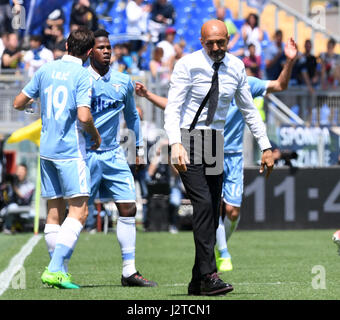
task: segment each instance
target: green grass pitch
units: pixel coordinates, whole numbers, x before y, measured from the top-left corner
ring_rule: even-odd
[[[121,271],[121,259],[119,246],[115,233],[100,233],[94,234],[82,233],[70,263],[69,269],[76,283],[83,287],[79,290],[60,290],[44,287],[40,280],[41,273],[48,264],[49,258],[43,237],[25,261],[25,289],[14,289],[10,286],[0,298],[8,300],[26,300],[36,299],[57,300],[61,299],[70,300],[201,300],[305,300],[318,299],[337,300],[340,296],[340,257],[337,253],[337,248],[330,238],[335,230],[310,230],[306,231],[236,231],[230,240],[229,244],[234,270],[220,275],[222,279],[234,285],[234,291],[225,296],[213,297],[187,297],[187,285],[190,279],[194,256],[193,232],[181,232],[175,235],[164,232],[137,232],[136,267],[146,277],[158,282],[158,288],[123,288],[120,283]],[[12,236],[0,235],[0,274],[4,271],[12,258],[32,235],[25,234]]]

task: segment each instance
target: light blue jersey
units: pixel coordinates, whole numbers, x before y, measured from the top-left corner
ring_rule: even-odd
[[[134,96],[134,88],[130,77],[111,68],[102,78],[91,66],[88,69],[93,79],[93,91],[91,107],[91,111],[94,121],[94,123],[102,138],[102,142],[100,148],[94,151],[88,150],[87,154],[88,156],[87,163],[90,169],[91,177],[91,196],[88,203],[92,204],[99,190],[99,198],[103,201],[108,199],[112,199],[116,202],[134,202],[136,198],[134,180],[119,140],[120,118],[120,112],[123,111],[125,120],[128,128],[134,132],[136,139],[136,146],[142,146],[142,136],[140,133],[140,120],[138,112],[135,105]],[[87,136],[87,148],[89,149],[91,145],[91,140]]]
[[[236,105],[235,100],[233,99],[228,110],[227,117],[224,129],[224,153],[231,153],[242,152],[243,146],[243,137],[245,122],[243,118],[242,114],[239,109]],[[259,96],[263,96],[266,92],[268,84],[268,81],[261,80],[252,76],[247,78],[251,93],[253,98],[255,98]]]
[[[102,140],[100,147],[98,151],[110,150],[119,147],[119,141],[117,138],[120,127],[120,111],[123,111],[125,120],[128,128],[134,131],[136,138],[136,146],[142,146],[142,137],[140,134],[140,121],[137,109],[136,108],[134,98],[134,88],[130,77],[127,75],[114,70],[112,68],[102,77],[89,66],[88,69],[93,79],[93,86],[91,107],[91,111],[94,121],[95,126],[98,130],[101,136]],[[91,147],[92,143],[87,135],[86,140],[88,149]]]
[[[40,142],[40,154],[43,159],[59,160],[82,159],[86,157],[85,140],[83,130],[78,122],[77,113],[77,107],[85,106],[90,107],[91,103],[91,86],[89,73],[82,65],[82,60],[66,54],[62,59],[47,63],[38,69],[31,80],[23,89],[23,93],[30,98],[40,98],[41,104],[41,110],[42,126]]]
[[[233,99],[228,110],[227,118],[224,130],[224,166],[223,195],[224,202],[235,207],[240,207],[242,202],[243,186],[243,156],[242,152],[243,146],[243,137],[245,122],[241,113],[235,103]],[[268,81],[264,81],[254,77],[247,77],[251,93],[253,98],[264,95],[266,92],[268,85]]]

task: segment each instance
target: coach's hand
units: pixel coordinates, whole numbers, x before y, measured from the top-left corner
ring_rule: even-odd
[[[264,171],[266,165],[267,169],[266,178],[268,178],[272,171],[274,166],[274,162],[273,155],[271,149],[267,149],[263,151],[261,162],[260,173],[262,174]]]
[[[171,146],[171,164],[173,164],[176,169],[180,172],[184,172],[187,171],[186,163],[187,165],[189,162],[189,161],[186,150],[185,149],[181,143],[176,143],[172,145]]]

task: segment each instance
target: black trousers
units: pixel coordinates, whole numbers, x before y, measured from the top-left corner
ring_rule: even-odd
[[[192,272],[192,281],[199,281],[205,274],[217,272],[214,249],[216,241],[216,230],[218,225],[223,178],[223,137],[222,133],[212,130],[193,130],[189,136],[188,131],[182,130],[182,143],[190,156],[190,164],[187,164],[187,172],[180,172],[181,178],[186,190],[187,196],[191,201],[193,208],[193,231],[195,246],[195,260]],[[215,163],[211,163],[212,158],[210,158],[215,156]],[[218,169],[206,171],[215,167]]]

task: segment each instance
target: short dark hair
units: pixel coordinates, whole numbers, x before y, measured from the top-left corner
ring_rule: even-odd
[[[68,52],[72,54],[73,55],[78,57],[83,55],[94,46],[95,40],[93,32],[87,28],[83,26],[81,26],[76,30],[71,32],[67,40],[68,50]]]
[[[26,172],[28,168],[27,167],[26,163],[22,163],[24,162],[20,163],[17,165],[23,167],[26,169]]]
[[[259,22],[259,18],[257,14],[253,13],[250,13],[247,18],[246,21],[249,25],[250,17],[254,17],[255,21],[255,27],[258,27]]]
[[[30,41],[36,41],[42,43],[42,36],[40,35],[31,35],[30,37]]]
[[[106,30],[102,29],[99,29],[94,32],[94,37],[97,38],[102,37],[109,38],[109,34]]]
[[[328,40],[328,44],[332,44],[334,47],[336,44],[336,42],[334,38],[331,38]]]
[[[279,29],[275,31],[275,36],[283,36],[283,34],[282,30]]]

